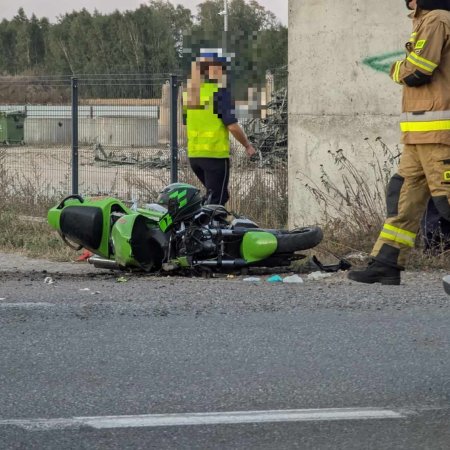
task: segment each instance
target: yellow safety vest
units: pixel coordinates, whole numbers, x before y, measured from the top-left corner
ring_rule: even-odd
[[[214,112],[214,95],[219,89],[218,83],[202,83],[200,90],[200,108],[191,108],[187,107],[187,93],[183,93],[184,105],[184,109],[186,114],[186,118],[188,145],[188,158],[199,158],[203,157],[210,158],[228,158],[230,154],[229,133],[227,128],[221,119]]]

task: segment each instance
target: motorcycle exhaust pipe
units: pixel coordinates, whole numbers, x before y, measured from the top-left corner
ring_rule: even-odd
[[[97,268],[109,269],[114,270],[120,270],[120,267],[116,261],[110,260],[97,256],[93,256],[93,257],[88,258],[88,262],[93,265]]]
[[[238,268],[246,267],[248,264],[245,260],[241,259],[236,259],[234,260],[224,260],[220,262],[216,260],[202,260],[204,261],[198,260],[193,262],[193,265],[197,266],[214,267],[222,267],[227,268],[225,267],[231,268],[229,267],[235,268],[240,267]]]

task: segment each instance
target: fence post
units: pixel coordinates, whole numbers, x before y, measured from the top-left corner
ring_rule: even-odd
[[[178,128],[178,77],[175,75],[171,75],[170,78],[170,139],[171,161],[171,183],[174,183],[178,181],[178,138],[177,134]]]
[[[72,194],[78,194],[78,78],[72,76],[71,81],[72,103]]]

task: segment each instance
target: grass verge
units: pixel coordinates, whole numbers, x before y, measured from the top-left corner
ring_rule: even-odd
[[[321,165],[321,181],[317,184],[310,181],[306,187],[313,195],[321,209],[323,217],[324,240],[316,251],[325,257],[332,255],[339,255],[349,260],[356,266],[361,266],[366,264],[369,258],[372,247],[378,237],[386,216],[385,195],[387,185],[397,165],[400,155],[398,147],[392,150],[380,138],[376,138],[375,145],[366,140],[371,152],[371,162],[368,171],[360,171],[342,149],[335,152],[330,151],[329,154],[338,170],[339,177],[332,178]],[[450,252],[445,250],[445,243],[442,243],[442,248],[431,251],[425,250],[420,231],[416,241],[416,247],[411,252],[407,268],[414,270],[426,270],[447,269],[450,265]]]

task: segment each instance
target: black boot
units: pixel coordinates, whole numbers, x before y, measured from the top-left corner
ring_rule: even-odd
[[[386,265],[374,260],[372,260],[368,265],[367,269],[359,270],[353,270],[348,273],[348,278],[353,281],[370,284],[379,282],[383,285],[400,285],[400,269],[395,267]]]

